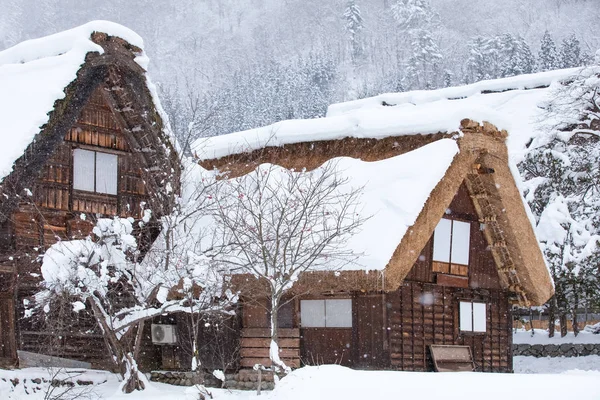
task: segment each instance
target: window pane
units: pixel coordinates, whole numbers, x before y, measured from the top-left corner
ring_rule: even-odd
[[[94,191],[94,158],[95,152],[79,149],[75,149],[73,152],[73,188],[79,190],[90,191]]]
[[[301,300],[301,327],[325,327],[325,300]]]
[[[326,314],[326,327],[339,328],[352,327],[352,303],[351,299],[329,299],[325,301]]]
[[[470,236],[470,223],[459,221],[453,221],[452,236],[452,258],[451,262],[455,264],[469,265]]]
[[[472,316],[472,303],[468,302],[460,302],[459,316],[460,320],[460,331],[473,331]]]
[[[434,232],[434,239],[433,260],[443,262],[450,262],[450,248],[451,226],[452,223],[451,220],[445,219],[441,219],[436,228]]]
[[[117,194],[118,155],[96,152],[96,191],[99,193],[105,193],[115,195]]]
[[[486,303],[473,303],[473,332],[486,332]]]

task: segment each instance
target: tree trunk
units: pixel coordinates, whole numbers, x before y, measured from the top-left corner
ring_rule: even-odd
[[[560,329],[561,337],[565,337],[566,336],[568,331],[567,322],[567,316],[565,312],[561,310],[559,318],[560,322]]]
[[[571,310],[572,327],[573,329],[574,335],[577,336],[579,332],[579,328],[578,321],[577,311],[579,307],[579,296],[577,291],[575,291],[574,296],[573,302],[573,306]]]
[[[100,307],[94,300],[90,300],[93,313],[96,320],[103,330],[105,339],[115,360],[120,360],[120,366],[119,370],[122,377],[123,381],[120,387],[124,393],[130,393],[135,390],[145,390],[145,384],[140,375],[134,358],[132,354],[125,351],[123,345],[106,321],[103,313]],[[142,328],[140,323],[138,329]]]
[[[280,359],[279,355],[278,336],[278,313],[280,298],[276,296],[272,296],[271,301],[271,316],[270,320],[271,324],[271,338],[270,349],[269,353],[272,366],[276,369],[280,368],[287,372],[289,371],[289,367],[286,366],[284,362]]]
[[[549,304],[548,313],[548,335],[550,338],[554,337],[555,331],[556,309],[556,298],[554,297],[550,300]]]
[[[141,377],[136,363],[131,353],[128,353],[123,356],[121,367],[121,373],[123,377],[123,381],[121,385],[121,390],[125,393],[131,393],[136,390],[145,390],[145,384]]]

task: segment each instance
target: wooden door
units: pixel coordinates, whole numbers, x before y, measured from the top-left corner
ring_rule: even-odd
[[[382,368],[388,366],[388,358],[386,353],[384,344],[386,335],[384,321],[383,296],[379,294],[373,295],[360,295],[355,298],[356,317],[357,321],[356,328],[356,343],[357,347],[356,356],[356,366],[362,368]]]
[[[14,288],[14,274],[8,271],[0,274],[0,367],[14,367],[17,363],[17,359],[15,329],[15,311]],[[0,266],[0,270],[7,269]],[[12,269],[12,267],[7,268]]]

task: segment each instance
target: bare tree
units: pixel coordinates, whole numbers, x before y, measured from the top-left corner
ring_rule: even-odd
[[[283,296],[294,284],[302,273],[311,270],[332,270],[340,268],[349,263],[355,262],[357,255],[344,246],[347,239],[357,231],[365,219],[360,216],[358,206],[362,188],[349,187],[339,171],[335,161],[330,161],[311,172],[297,172],[269,164],[262,165],[246,176],[226,180],[216,198],[218,205],[215,217],[224,237],[227,250],[219,257],[231,266],[232,272],[251,274],[264,283],[268,289],[266,295],[270,301],[270,316],[271,334],[270,357],[275,368],[289,369],[279,357],[278,338],[278,314]]]

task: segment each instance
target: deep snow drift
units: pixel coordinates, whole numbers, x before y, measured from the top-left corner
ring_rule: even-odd
[[[542,398],[546,400],[561,400],[573,398],[600,399],[600,355],[575,358],[550,358],[515,357],[515,374],[469,373],[429,373],[386,371],[358,371],[336,365],[300,368],[282,379],[275,390],[257,397],[255,391],[237,391],[208,388],[214,399],[233,400],[252,399],[279,400],[336,399],[355,400],[408,397],[429,399],[468,400],[479,400],[484,396],[486,400],[504,400],[516,396]],[[198,391],[196,387],[183,387],[154,383],[144,391],[126,395],[118,392],[119,383],[116,375],[104,371],[82,370],[75,369],[71,374],[74,378],[94,382],[92,386],[77,387],[71,394],[81,391],[90,399],[131,400],[198,400]],[[32,379],[48,377],[49,371],[40,367],[14,371],[0,370],[0,400],[42,400],[49,384],[36,384]],[[10,380],[19,379],[16,388]],[[34,386],[41,389],[33,391]],[[59,378],[65,377],[63,372]]]

